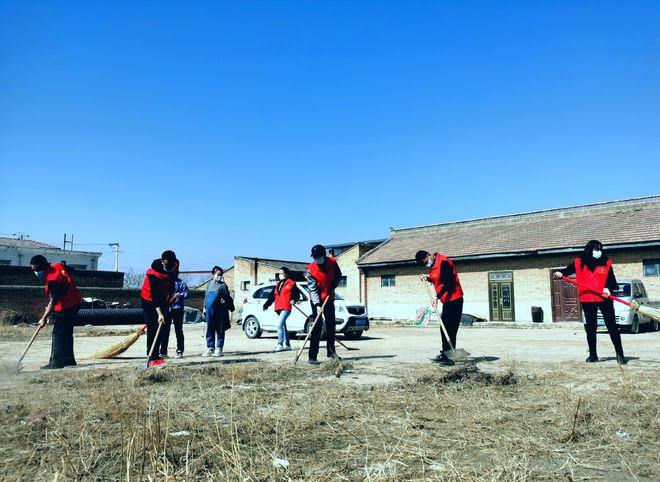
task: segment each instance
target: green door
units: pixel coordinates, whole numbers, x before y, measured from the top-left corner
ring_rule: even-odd
[[[513,272],[495,272],[489,274],[489,287],[490,319],[493,321],[515,321],[514,305]]]

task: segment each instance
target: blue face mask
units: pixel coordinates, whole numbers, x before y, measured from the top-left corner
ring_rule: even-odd
[[[433,266],[434,262],[433,258],[432,260],[431,258],[426,264],[427,267],[430,268]]]
[[[41,278],[44,274],[44,271],[34,271],[34,275],[35,274],[37,278]]]
[[[325,257],[323,256],[321,257],[315,257],[313,258],[315,263],[319,265],[323,264],[325,261]]]
[[[215,281],[219,283],[223,281],[223,277],[220,275],[216,275],[215,277]]]

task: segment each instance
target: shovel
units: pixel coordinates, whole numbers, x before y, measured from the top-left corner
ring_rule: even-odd
[[[294,365],[296,364],[304,349],[308,340],[312,333],[318,321],[323,313],[326,304],[330,297],[328,296],[323,303],[319,310],[318,309],[317,315],[307,334],[305,338],[302,346],[298,352],[296,356],[294,361]]]
[[[335,341],[344,348],[349,351],[354,350],[360,350],[357,348],[350,348],[336,338],[335,337]],[[308,319],[312,317],[307,315],[306,315],[298,306],[294,304],[293,306],[304,316]]]
[[[22,360],[23,360],[32,344],[43,326],[39,325],[30,340],[19,359],[16,366],[16,372],[18,372],[22,369],[21,364]]]
[[[434,299],[435,299],[426,281],[422,281],[428,294],[430,299],[439,323],[441,330],[444,334],[447,341],[450,347],[450,351],[447,355],[447,357],[454,361],[462,361],[468,358],[468,356],[471,354],[463,349],[455,349],[450,340],[448,333],[437,308],[437,304],[433,304]]]

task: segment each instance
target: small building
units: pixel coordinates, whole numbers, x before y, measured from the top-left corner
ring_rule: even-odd
[[[640,198],[416,227],[392,229],[390,238],[358,259],[357,264],[363,277],[361,301],[366,304],[371,316],[376,318],[413,320],[419,308],[428,306],[429,299],[418,275],[428,271],[415,265],[415,253],[421,249],[446,255],[455,262],[465,295],[464,312],[495,321],[530,321],[532,307],[542,307],[545,321],[576,321],[581,317],[576,290],[566,283],[551,276],[555,269],[564,267],[578,255],[589,240],[598,239],[603,243],[607,254],[612,258],[617,278],[638,278],[644,282],[651,300],[660,301],[660,195]]]
[[[290,268],[292,280],[303,281],[306,267],[308,263],[296,261],[269,259],[251,257],[235,256],[234,263],[230,275],[233,279],[234,301],[237,306],[242,306],[244,300],[248,295],[253,287],[259,284],[279,280],[278,270],[283,266]]]
[[[0,265],[19,266],[28,266],[32,257],[36,255],[44,255],[50,263],[62,262],[79,270],[98,270],[98,260],[102,254],[101,252],[70,251],[61,249],[53,245],[26,239],[17,239],[0,237]]]
[[[358,268],[357,260],[386,240],[382,240],[362,241],[349,243],[328,245],[325,246],[329,255],[335,257],[343,276],[337,290],[345,299],[355,302],[363,302],[362,297],[364,281],[364,277]]]

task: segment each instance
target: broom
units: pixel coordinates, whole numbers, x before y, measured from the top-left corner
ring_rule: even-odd
[[[135,330],[136,331],[124,339],[112,345],[106,349],[80,358],[83,360],[106,359],[112,359],[123,353],[137,341],[141,335],[145,333],[147,325],[143,325]]]
[[[660,322],[660,310],[645,305],[641,305],[634,301],[629,302],[613,295],[606,296],[594,290],[589,287],[579,283],[576,281],[563,275],[561,279],[575,285],[598,294],[604,298],[613,300],[628,306],[631,309],[638,312],[642,315],[654,320]]]
[[[422,281],[425,288],[430,299],[442,331],[450,347],[450,351],[447,355],[448,358],[455,361],[459,361],[467,359],[469,356],[471,354],[463,349],[456,349],[451,342],[448,333],[439,313],[437,307],[437,303],[434,307],[433,302],[435,299],[426,281]]]
[[[326,304],[330,297],[328,295],[322,305],[318,310],[317,315],[309,329],[305,338],[302,346],[298,352],[294,360],[294,364],[295,366],[302,353],[311,335],[325,308]]]

